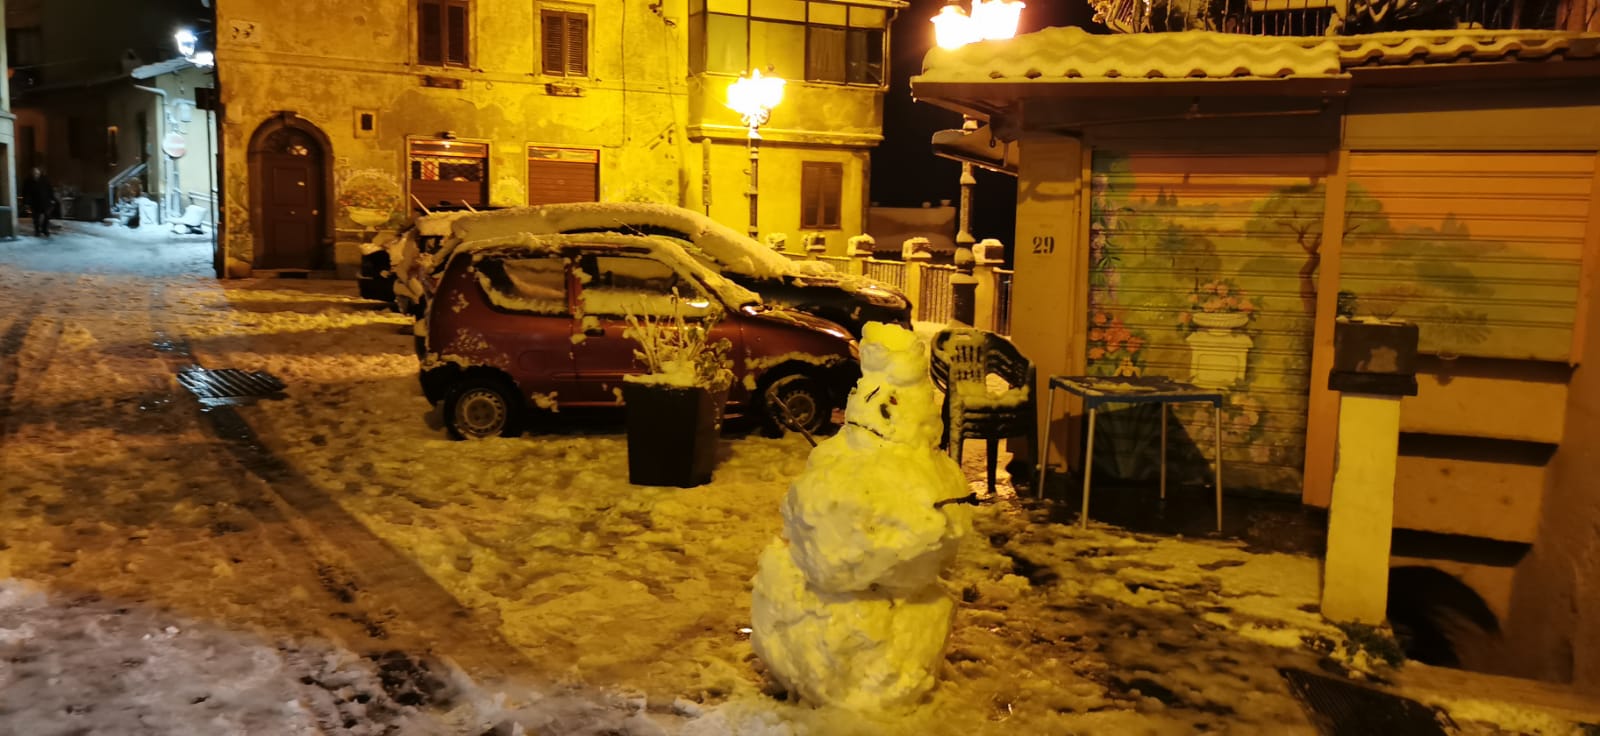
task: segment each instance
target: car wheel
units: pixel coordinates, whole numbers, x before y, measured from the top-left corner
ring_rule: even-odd
[[[505,381],[481,376],[469,376],[449,387],[444,400],[444,424],[453,439],[481,439],[498,436],[513,437],[520,434],[521,398]]]
[[[760,394],[762,412],[768,433],[778,436],[785,430],[797,430],[802,428],[812,434],[819,434],[831,425],[832,408],[821,382],[810,376],[798,373],[791,373],[777,378],[766,385]]]

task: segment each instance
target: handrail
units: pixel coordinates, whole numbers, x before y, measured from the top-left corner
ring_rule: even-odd
[[[114,207],[117,202],[116,191],[121,184],[147,170],[148,166],[147,162],[140,162],[114,176],[108,181],[107,190],[108,195],[107,202],[107,207]]]

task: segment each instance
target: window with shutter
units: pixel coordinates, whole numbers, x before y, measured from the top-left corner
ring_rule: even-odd
[[[541,56],[542,72],[546,75],[584,77],[588,76],[588,16],[580,12],[545,10],[541,12]]]
[[[469,66],[470,62],[471,23],[470,0],[416,0],[417,49],[417,63],[425,65],[446,66]]]
[[[801,191],[801,228],[806,229],[839,229],[841,225],[841,210],[843,167],[839,162],[802,162]]]

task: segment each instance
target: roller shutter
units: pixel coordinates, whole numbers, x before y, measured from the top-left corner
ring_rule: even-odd
[[[1159,375],[1226,390],[1230,396],[1223,415],[1224,485],[1300,493],[1304,453],[1309,369],[1327,158],[1322,155],[1264,155],[1222,156],[1096,150],[1093,163],[1090,244],[1090,293],[1087,366],[1095,375]],[[1130,479],[1153,478],[1157,472],[1160,429],[1156,407],[1146,405],[1100,414],[1095,445],[1095,475]],[[1212,416],[1208,406],[1174,406],[1169,438],[1169,472],[1175,481],[1206,479],[1212,458]]]
[[[533,205],[578,202],[598,201],[598,151],[583,149],[568,149],[530,146],[528,150],[528,204]]]

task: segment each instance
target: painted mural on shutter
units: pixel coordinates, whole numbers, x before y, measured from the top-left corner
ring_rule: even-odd
[[[1419,324],[1419,351],[1430,354],[1557,361],[1569,360],[1596,157],[1593,153],[1355,153],[1351,154],[1341,275],[1341,312],[1406,320]]]
[[[1301,485],[1315,293],[1327,159],[1322,155],[1222,156],[1111,152],[1095,152],[1091,209],[1088,365],[1092,375],[1159,375],[1228,391],[1223,417],[1224,486],[1299,493]],[[1160,431],[1158,407],[1145,405],[1101,413],[1095,443],[1095,473],[1130,480],[1150,479],[1157,474]],[[1170,476],[1179,483],[1206,478],[1212,459],[1212,416],[1208,405],[1173,406],[1168,458]]]

